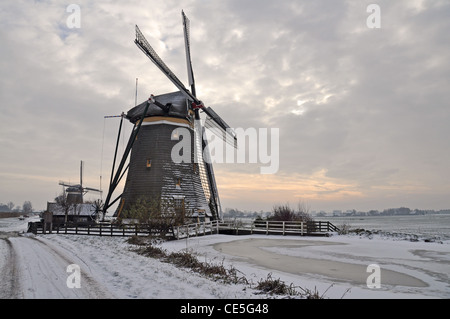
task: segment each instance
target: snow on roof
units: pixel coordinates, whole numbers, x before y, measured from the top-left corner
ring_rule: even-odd
[[[68,212],[68,215],[87,216],[91,216],[95,214],[95,207],[93,204],[83,203],[84,204],[71,205]],[[63,208],[56,203],[48,203],[47,208],[48,211],[52,212],[54,216],[61,215],[65,215],[65,212]]]

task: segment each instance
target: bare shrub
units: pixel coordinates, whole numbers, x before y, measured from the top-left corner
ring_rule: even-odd
[[[293,284],[289,285],[279,279],[273,279],[271,274],[270,272],[265,280],[261,279],[258,283],[255,288],[259,290],[263,293],[266,293],[272,295],[287,295],[292,296],[301,294],[299,292],[295,290]]]
[[[158,259],[166,257],[167,255],[166,251],[159,247],[158,247],[151,245],[145,245],[147,246],[134,250],[138,253],[147,257],[157,258]]]
[[[220,280],[225,283],[232,284],[239,284],[237,283],[249,284],[245,276],[239,276],[239,271],[232,266],[228,268],[225,267],[223,261],[220,263],[204,262],[200,262],[195,255],[187,251],[176,252],[168,253],[164,250],[151,244],[146,244],[145,246],[133,250],[136,252],[147,257],[160,259],[161,261],[173,264],[178,267],[188,268],[195,272],[203,275],[214,280]],[[128,243],[142,243],[138,240],[134,239],[130,239]]]
[[[134,235],[134,236],[129,237],[126,241],[128,243],[133,245],[144,246],[142,245],[147,245],[147,242],[142,238],[144,237]]]
[[[349,233],[350,232],[350,228],[351,228],[350,224],[346,223],[345,223],[338,227],[339,230],[338,231],[339,236],[340,235],[345,235]]]
[[[185,251],[183,252],[175,252],[168,255],[162,260],[168,262],[169,262],[179,267],[189,268],[195,272],[199,273],[215,280],[220,280],[225,283],[233,284],[242,283],[248,283],[244,276],[238,277],[238,270],[232,266],[227,269],[224,265],[223,261],[220,263],[205,262],[201,262],[190,252]]]
[[[261,293],[266,293],[270,295],[278,295],[297,296],[308,299],[324,299],[324,294],[320,295],[316,288],[312,290],[298,286],[294,286],[293,283],[289,285],[279,279],[273,279],[270,272],[265,280],[261,279],[255,288],[261,291]],[[302,290],[300,291],[296,289]]]
[[[299,202],[297,210],[291,208],[289,204],[281,204],[273,206],[272,214],[266,219],[272,221],[295,221],[304,222],[313,221],[313,219],[309,213],[309,208],[303,202]]]
[[[173,252],[166,256],[167,257],[163,261],[169,262],[179,267],[191,268],[191,269],[195,270],[200,268],[201,266],[201,262],[199,262],[197,258],[190,253],[186,251],[182,252]]]
[[[171,199],[156,197],[150,199],[143,197],[139,197],[129,208],[123,211],[119,219],[119,224],[124,219],[132,219],[137,220],[139,224],[142,224],[149,229],[153,237],[166,238],[168,234],[174,234],[174,227],[185,224],[189,220],[190,215],[186,209],[184,201],[180,203],[173,199]]]

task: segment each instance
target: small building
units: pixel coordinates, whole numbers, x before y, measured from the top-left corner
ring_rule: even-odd
[[[97,221],[98,213],[99,213],[96,209],[95,205],[88,203],[80,203],[78,204],[73,204],[69,205],[67,213],[67,223],[82,225],[93,224]],[[47,211],[53,213],[53,225],[60,225],[65,223],[66,215],[65,209],[56,203],[52,202],[47,202]]]

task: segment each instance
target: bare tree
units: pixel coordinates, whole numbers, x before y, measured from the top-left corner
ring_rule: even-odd
[[[297,211],[297,215],[302,218],[302,220],[307,222],[309,221],[313,221],[313,219],[310,214],[310,209],[309,205],[302,201],[300,201],[298,202]]]
[[[30,201],[26,201],[23,203],[22,210],[24,214],[28,214],[32,213],[32,203]]]
[[[7,207],[9,208],[9,211],[12,211],[15,205],[15,204],[11,201],[7,203]]]
[[[55,200],[56,204],[64,211],[65,215],[64,223],[67,224],[68,218],[68,213],[70,209],[71,205],[68,201],[67,198],[67,196],[65,192],[63,192],[63,193],[56,197]]]

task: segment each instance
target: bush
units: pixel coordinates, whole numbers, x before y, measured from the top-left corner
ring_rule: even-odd
[[[166,238],[167,234],[173,234],[175,225],[176,226],[184,224],[190,219],[190,212],[187,211],[184,201],[180,203],[172,199],[156,197],[149,198],[139,197],[132,205],[123,211],[117,221],[121,224],[123,219],[137,220],[138,224],[143,224],[149,230],[153,237]]]
[[[279,279],[273,279],[271,273],[269,273],[266,279],[262,279],[260,280],[255,288],[259,290],[263,293],[266,293],[272,295],[287,295],[292,296],[299,295],[301,294],[297,291],[296,291],[294,286],[292,285],[294,284],[288,285]]]
[[[158,258],[163,258],[167,256],[167,255],[166,251],[158,247],[154,246],[150,244],[147,244],[147,245],[141,248],[134,250],[138,253],[147,257]]]
[[[156,226],[165,225],[179,225],[184,224],[186,220],[189,220],[190,214],[186,208],[186,203],[183,201],[180,203],[171,198],[152,197],[148,198],[142,196],[134,200],[136,201],[121,213],[120,219],[137,219],[139,223],[148,224],[154,223]]]
[[[310,215],[307,208],[303,203],[299,203],[297,210],[291,208],[289,204],[279,205],[275,205],[273,208],[272,215],[266,218],[271,221],[297,221],[304,222],[313,221],[313,219]]]
[[[167,256],[166,257],[164,261],[170,262],[171,263],[179,267],[190,268],[195,270],[201,268],[201,264],[197,259],[197,258],[188,252],[184,251],[186,252],[175,252],[171,253]]]
[[[340,235],[344,235],[349,234],[351,226],[347,223],[342,224],[340,227],[337,228],[339,229],[338,234]]]
[[[140,236],[132,236],[127,239],[127,243],[134,245],[142,246],[147,244],[145,240]]]
[[[232,266],[228,269],[224,266],[223,262],[216,264],[209,262],[200,262],[195,255],[187,251],[167,253],[167,251],[148,243],[145,246],[134,250],[138,253],[147,257],[156,258],[164,262],[170,263],[178,267],[188,268],[195,272],[216,280],[222,280],[224,283],[233,284],[241,283],[248,284],[247,278],[238,275],[238,270]],[[130,238],[128,242],[133,244],[141,245],[141,242]]]
[[[295,287],[292,283],[289,285],[279,279],[273,279],[271,273],[269,273],[266,279],[263,280],[261,279],[256,287],[262,293],[266,293],[272,295],[276,295],[299,296],[308,299],[323,299],[323,293],[321,296],[315,287],[314,291],[300,287]],[[301,291],[296,290],[296,288],[300,289]]]

